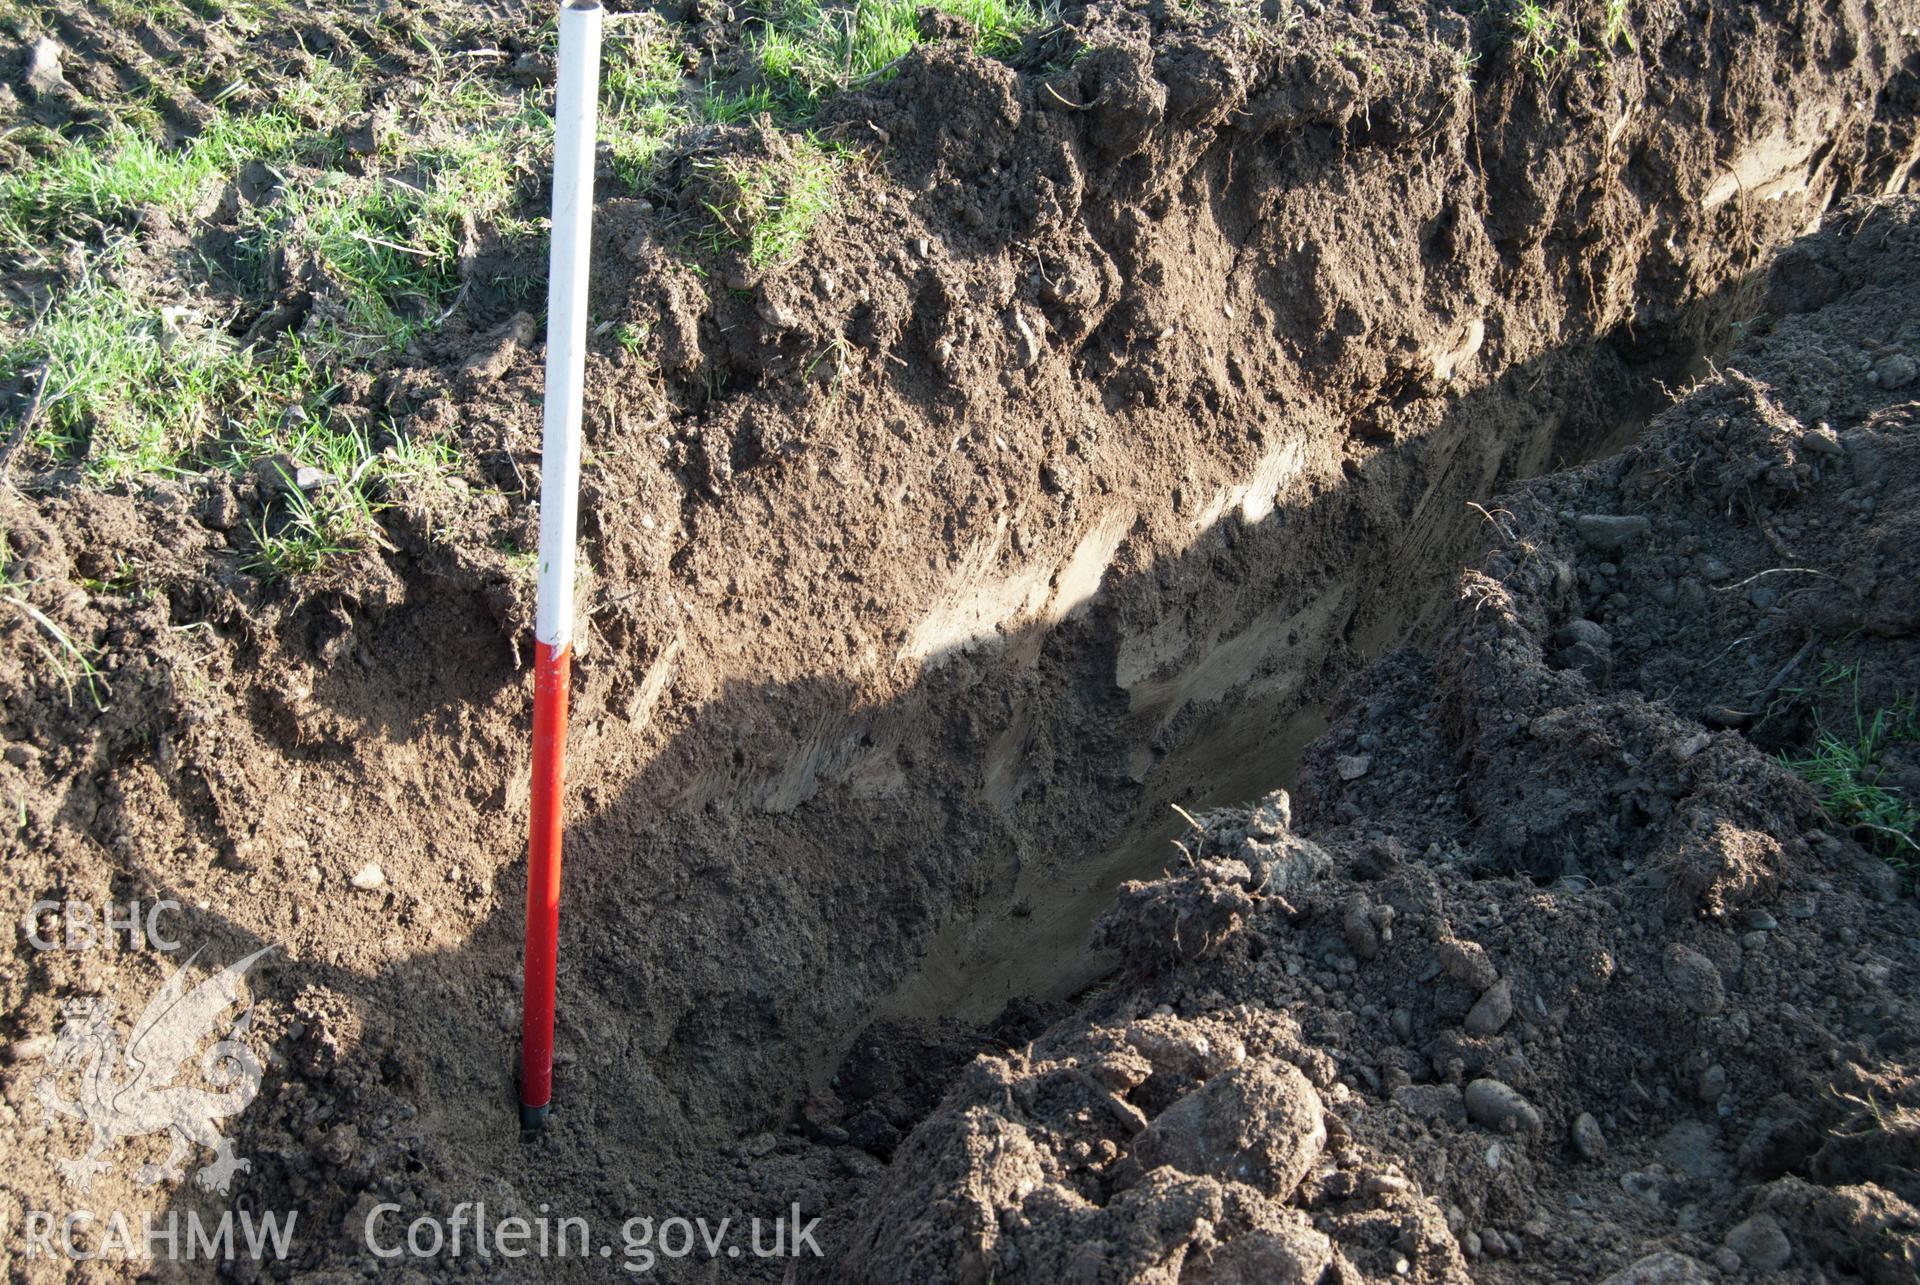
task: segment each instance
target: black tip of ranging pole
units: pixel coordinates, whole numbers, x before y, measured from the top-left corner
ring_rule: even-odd
[[[523,1103],[520,1107],[520,1122],[522,1135],[538,1134],[543,1129],[547,1121],[551,1105],[529,1106]]]

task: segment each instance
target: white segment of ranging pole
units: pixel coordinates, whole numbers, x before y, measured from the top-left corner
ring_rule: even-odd
[[[559,651],[571,640],[574,611],[574,566],[582,435],[582,412],[602,10],[597,0],[569,0],[560,11],[555,123],[554,202],[552,219],[537,601],[535,638]]]

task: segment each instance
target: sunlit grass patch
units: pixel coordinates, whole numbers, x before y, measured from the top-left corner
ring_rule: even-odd
[[[188,212],[213,186],[251,159],[286,159],[301,143],[306,131],[291,113],[273,111],[245,116],[219,114],[202,134],[182,148],[166,149],[145,134],[119,125],[98,138],[75,142],[48,133],[49,153],[0,177],[0,245],[16,252],[29,252],[55,237],[88,235],[107,227],[125,226],[142,207],[156,206],[176,214]]]
[[[642,188],[656,176],[657,162],[686,130],[702,124],[722,124],[783,111],[784,105],[770,85],[757,81],[733,88],[708,81],[695,88],[688,75],[690,58],[683,29],[648,13],[624,22],[606,44],[599,135],[612,154],[616,176],[630,188]]]
[[[365,428],[327,418],[313,418],[264,446],[278,447],[276,454],[295,461],[294,471],[276,465],[278,487],[267,513],[248,525],[253,544],[242,566],[269,582],[320,572],[341,557],[389,545],[376,514],[396,503],[401,492],[437,489],[458,466],[458,455],[445,442],[394,434],[385,446],[375,449],[373,434]]]
[[[729,158],[703,165],[715,195],[704,204],[716,222],[705,238],[708,248],[717,253],[740,249],[750,267],[761,268],[789,262],[806,242],[819,219],[834,207],[836,172],[844,156],[809,137],[800,137],[783,154],[767,159]]]
[[[1025,33],[1048,19],[1050,8],[1033,0],[937,0],[930,6],[920,0],[857,0],[852,5],[813,0],[785,0],[763,17],[751,43],[758,72],[798,109],[807,110],[832,91],[882,78],[901,57],[928,40],[920,25],[920,11],[927,8],[963,21],[973,29],[975,51],[991,56],[1005,56],[1017,50]]]
[[[434,325],[458,285],[460,246],[476,223],[502,214],[510,206],[517,169],[516,154],[497,137],[464,139],[419,157],[418,183],[390,175],[355,182],[330,174],[294,189],[277,204],[249,213],[242,240],[258,263],[277,249],[299,249],[311,255],[338,296],[340,337],[353,347],[398,348]]]
[[[218,413],[236,409],[239,403],[271,399],[280,374],[254,364],[223,338],[188,324],[188,317],[147,305],[121,289],[92,280],[63,294],[47,312],[7,338],[0,360],[0,379],[28,375],[39,393],[34,403],[31,443],[57,462],[84,462],[89,475],[102,483],[144,474],[179,471],[183,455],[218,428]]]

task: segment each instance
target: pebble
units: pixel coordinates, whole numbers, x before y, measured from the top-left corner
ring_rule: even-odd
[[[1016,338],[1016,363],[1023,368],[1031,367],[1039,361],[1043,351],[1043,345],[1037,333],[1020,309],[1016,308],[1011,313],[1012,325]]]
[[[1538,1111],[1516,1090],[1497,1080],[1482,1078],[1469,1083],[1463,1095],[1469,1118],[1485,1127],[1502,1130],[1512,1127],[1531,1135],[1537,1135],[1543,1125]]]
[[[1410,1189],[1410,1183],[1405,1177],[1395,1174],[1384,1173],[1371,1176],[1364,1182],[1362,1190],[1367,1194],[1378,1196],[1404,1193]]]
[[[1677,942],[1669,947],[1664,960],[1664,970],[1667,981],[1690,1010],[1703,1016],[1716,1016],[1725,1007],[1725,988],[1717,967],[1705,956]]]
[[[1697,1078],[1695,1084],[1695,1095],[1699,1100],[1709,1103],[1716,1102],[1728,1089],[1728,1074],[1723,1065],[1715,1064],[1704,1069]]]
[[[1845,452],[1837,434],[1828,426],[1822,425],[1816,428],[1808,430],[1801,435],[1799,443],[1802,448],[1812,453],[1834,456],[1840,456]]]
[[[45,95],[67,86],[61,65],[64,49],[55,39],[43,35],[31,46],[25,79],[28,86],[36,95]]]
[[[1357,898],[1347,903],[1343,917],[1342,928],[1343,938],[1348,949],[1356,959],[1367,961],[1376,957],[1380,948],[1380,936],[1369,913],[1369,905],[1363,900]]]
[[[1512,1017],[1514,1009],[1511,979],[1502,979],[1487,989],[1466,1016],[1464,1026],[1469,1033],[1482,1036],[1493,1035],[1502,1029]]]
[[[1642,1171],[1633,1171],[1621,1175],[1619,1181],[1621,1186],[1627,1193],[1648,1204],[1656,1206],[1661,1205],[1660,1182],[1652,1175]]]
[[[382,868],[377,863],[368,863],[356,872],[351,879],[352,886],[361,890],[375,890],[385,886],[387,882],[387,878]]]
[[[1603,552],[1621,552],[1636,544],[1651,532],[1651,523],[1647,518],[1640,516],[1589,514],[1575,517],[1575,531],[1586,545]]]
[[[1571,1130],[1571,1139],[1576,1150],[1584,1159],[1599,1160],[1607,1154],[1608,1144],[1600,1124],[1592,1114],[1583,1111],[1575,1118]]]
[[[1497,970],[1481,945],[1476,942],[1452,938],[1441,940],[1436,949],[1437,958],[1448,976],[1482,994],[1499,979]]]
[[[1612,646],[1612,638],[1608,631],[1598,623],[1585,619],[1576,619],[1559,630],[1556,635],[1556,641],[1565,646],[1582,643],[1604,650]]]
[[[1359,755],[1343,755],[1338,757],[1335,764],[1337,773],[1342,781],[1353,781],[1366,775],[1371,765],[1371,756],[1364,754]]]
[[[1737,1253],[1723,1246],[1713,1252],[1709,1260],[1716,1269],[1728,1276],[1736,1276],[1743,1270],[1744,1262]]]
[[[1758,1214],[1737,1225],[1726,1234],[1725,1248],[1739,1255],[1744,1265],[1756,1273],[1764,1274],[1778,1271],[1785,1267],[1792,1254],[1791,1244],[1778,1222],[1769,1215]]]
[[[868,1107],[853,1116],[844,1125],[852,1145],[884,1159],[889,1157],[901,1139],[898,1131],[876,1108]]]
[[[1878,376],[1880,386],[1889,389],[1902,388],[1920,376],[1920,367],[1911,356],[1896,353],[1881,359],[1874,367],[1874,373]]]

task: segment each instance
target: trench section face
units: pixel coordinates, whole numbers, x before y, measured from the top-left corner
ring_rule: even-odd
[[[850,170],[819,261],[708,284],[663,253],[654,213],[624,204],[604,212],[621,256],[594,284],[598,316],[661,318],[655,363],[610,367],[589,540],[598,574],[621,594],[596,618],[577,691],[589,761],[568,867],[591,911],[571,919],[562,1042],[624,1053],[579,1073],[591,1097],[631,1101],[635,1147],[776,1126],[874,1014],[988,1016],[1013,996],[1072,994],[1105,966],[1085,953],[1086,927],[1121,878],[1155,872],[1183,808],[1246,801],[1281,783],[1341,676],[1426,627],[1486,520],[1466,504],[1599,448],[1732,319],[1763,258],[1846,192],[1881,181],[1849,112],[1789,110],[1806,101],[1872,105],[1900,50],[1879,28],[1829,41],[1817,6],[1800,23],[1699,49],[1680,20],[1602,82],[1541,86],[1516,64],[1463,93],[1455,53],[1421,34],[1365,29],[1383,49],[1377,78],[1359,84],[1336,51],[1354,20],[1338,13],[1303,18],[1299,44],[1260,55],[1118,27],[1058,85],[947,49],[908,58],[895,79],[834,109],[891,140],[883,164]],[[683,412],[658,447],[627,449],[625,406]],[[1724,199],[1716,186],[1728,164],[1767,199]],[[1686,109],[1710,92],[1724,99],[1725,130]],[[833,384],[802,377],[833,352]]]
[[[1324,705],[1343,679],[1388,649],[1429,639],[1454,590],[1456,573],[1484,539],[1492,495],[1549,467],[1564,467],[1629,441],[1665,399],[1661,386],[1698,359],[1675,350],[1650,370],[1632,368],[1603,340],[1548,359],[1527,376],[1532,396],[1517,397],[1503,380],[1461,395],[1429,438],[1389,449],[1373,469],[1319,483],[1306,475],[1303,449],[1287,445],[1263,458],[1247,480],[1219,487],[1202,507],[1177,575],[1107,578],[1112,562],[1090,568],[1086,550],[1105,546],[1099,527],[1052,576],[1041,566],[969,590],[972,601],[1020,602],[1024,585],[1076,585],[1074,627],[1052,638],[1066,619],[1042,617],[1048,647],[1089,653],[1060,666],[1096,668],[1111,685],[1103,709],[1068,708],[1066,722],[1102,721],[1101,741],[1112,792],[1128,804],[1109,827],[1074,848],[1013,853],[1000,865],[1000,880],[971,914],[941,926],[920,965],[879,1007],[887,1018],[988,1020],[1013,997],[1068,998],[1116,963],[1088,949],[1088,932],[1122,880],[1156,878],[1175,855],[1171,842],[1187,825],[1179,813],[1247,803],[1291,783],[1305,748],[1328,725]],[[989,804],[1012,815],[1030,779],[1033,714],[1022,704],[971,772]],[[994,632],[982,632],[963,647],[1028,664]],[[1542,398],[1563,408],[1558,416],[1537,413]]]

